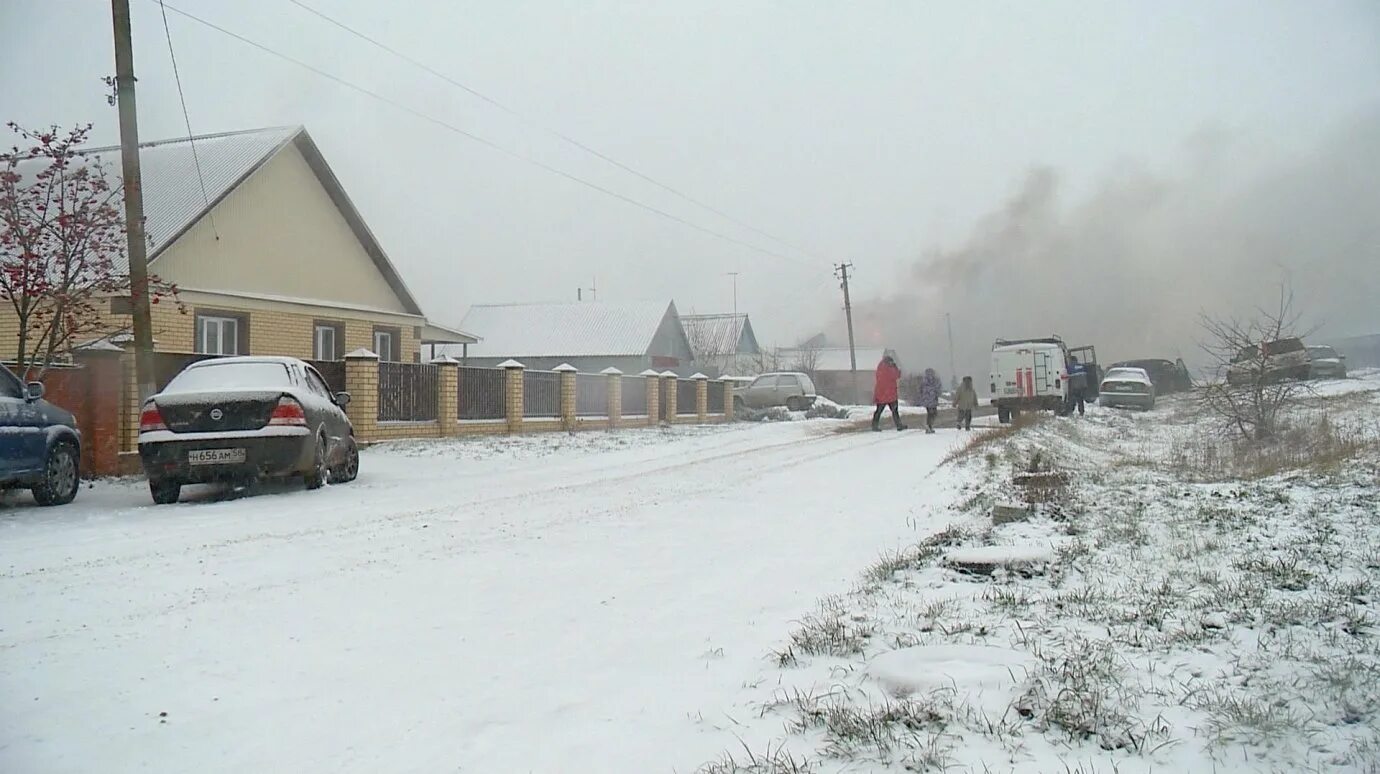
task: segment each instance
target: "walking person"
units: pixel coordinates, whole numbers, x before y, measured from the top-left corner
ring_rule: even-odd
[[[924,373],[920,391],[920,402],[926,411],[926,434],[934,434],[934,422],[937,414],[940,397],[942,390],[942,384],[933,368],[927,368]]]
[[[1088,375],[1085,367],[1081,364],[1076,356],[1070,356],[1068,366],[1069,406],[1066,413],[1072,414],[1073,409],[1076,408],[1081,417],[1085,414],[1085,396]]]
[[[875,411],[872,420],[872,431],[880,432],[880,420],[884,410],[889,408],[896,430],[900,431],[906,429],[900,419],[898,409],[898,385],[901,375],[900,370],[891,354],[883,356],[876,369],[874,392]]]
[[[978,405],[978,397],[971,376],[965,376],[954,394],[953,403],[958,413],[957,428],[967,431],[971,430],[973,414]]]

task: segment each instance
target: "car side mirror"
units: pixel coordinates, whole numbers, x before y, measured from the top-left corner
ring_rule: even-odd
[[[351,400],[351,396],[349,392],[342,391],[334,394],[334,400],[337,405],[343,408],[349,404]]]
[[[46,393],[46,389],[43,383],[35,381],[27,383],[26,392],[26,399],[32,402],[42,399]]]

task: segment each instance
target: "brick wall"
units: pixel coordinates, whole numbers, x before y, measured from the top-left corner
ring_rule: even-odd
[[[344,326],[342,353],[361,348],[374,349],[374,326],[397,329],[400,336],[397,360],[412,363],[421,350],[416,330],[424,321],[414,317],[325,307],[317,308],[296,304],[190,292],[182,295],[184,312],[176,304],[165,300],[151,307],[151,320],[156,350],[162,352],[195,353],[195,319],[197,310],[247,316],[248,354],[289,356],[314,360],[314,323],[319,320]],[[6,358],[14,356],[18,337],[17,319],[11,308],[0,308],[0,350]],[[103,316],[108,331],[129,331],[131,316],[111,314],[108,310]]]

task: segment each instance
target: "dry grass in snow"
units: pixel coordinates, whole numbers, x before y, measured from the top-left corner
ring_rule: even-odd
[[[1287,414],[1288,430],[1265,448],[1214,440],[1183,398],[1152,414],[1094,411],[1085,419],[1058,419],[976,435],[932,479],[955,488],[948,513],[934,515],[947,529],[878,559],[850,593],[826,599],[788,634],[747,705],[754,719],[734,730],[746,743],[788,758],[793,768],[707,766],[703,771],[1380,771],[1380,490],[1380,456],[1374,419],[1377,391],[1323,395]],[[943,561],[955,547],[982,545],[1046,549],[1054,558],[1029,571],[961,572]],[[1055,497],[1037,497],[1011,482],[1030,469],[1063,471],[1069,482]],[[993,502],[1031,500],[1032,519],[993,527],[987,515]]]

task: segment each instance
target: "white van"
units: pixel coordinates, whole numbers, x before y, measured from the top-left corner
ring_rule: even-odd
[[[990,384],[993,404],[997,407],[999,421],[1006,424],[1023,410],[1050,410],[1062,413],[1068,402],[1068,376],[1066,368],[1069,353],[1063,341],[1056,337],[1012,341],[999,340],[992,346]]]

